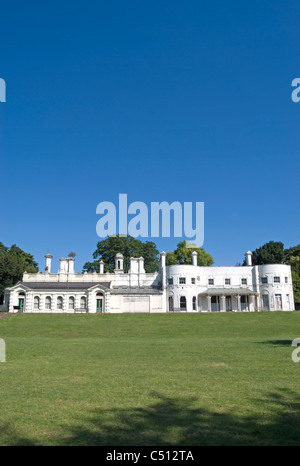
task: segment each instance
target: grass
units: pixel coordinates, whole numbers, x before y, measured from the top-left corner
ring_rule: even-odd
[[[298,445],[300,441],[300,365],[291,361],[292,340],[300,336],[300,313],[233,313],[227,314],[161,315],[12,315],[0,321],[0,337],[6,341],[6,363],[0,363],[0,445],[71,445],[140,446],[247,445]]]

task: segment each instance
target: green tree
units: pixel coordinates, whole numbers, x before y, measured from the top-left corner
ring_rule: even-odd
[[[278,242],[270,241],[259,248],[252,252],[252,259],[253,265],[274,264],[283,263],[287,264],[291,266],[292,274],[294,297],[295,303],[297,307],[300,307],[300,245],[293,246],[288,249],[284,249],[284,246],[282,242]],[[247,263],[244,261],[243,266]]]
[[[293,288],[295,305],[297,305],[296,308],[299,308],[300,304],[300,276],[294,271],[292,271]]]
[[[291,265],[293,283],[294,299],[296,308],[299,309],[300,307],[300,245],[298,245],[289,248],[284,251],[284,259],[285,263]]]
[[[271,241],[267,243],[253,251],[252,252],[252,261],[253,265],[276,264],[283,263],[284,259],[284,246],[282,242],[277,242]],[[243,265],[246,265],[246,260],[244,260]]]
[[[3,301],[4,288],[12,286],[22,279],[23,274],[25,271],[29,273],[34,273],[38,272],[38,265],[31,254],[25,252],[21,249],[15,245],[13,245],[9,248],[5,247],[2,242],[0,245],[0,305]]]
[[[211,266],[214,262],[213,257],[202,248],[198,248],[194,243],[188,243],[189,248],[186,241],[182,241],[177,244],[177,248],[172,252],[168,252],[166,258],[166,265],[185,264],[192,264],[192,252],[195,251],[198,253],[197,260],[197,266]]]
[[[94,262],[86,262],[83,267],[83,271],[91,272],[95,271],[98,272],[100,260],[102,259],[104,263],[105,271],[109,272],[113,272],[115,267],[115,255],[120,252],[124,258],[124,271],[127,272],[130,266],[130,257],[144,257],[145,272],[152,273],[158,270],[158,258],[159,252],[156,247],[155,243],[147,241],[145,243],[131,236],[121,236],[117,235],[115,236],[111,236],[97,243],[97,247],[93,254]]]
[[[284,262],[287,264],[291,265],[291,269],[300,276],[300,244],[298,245],[285,250],[284,253]]]

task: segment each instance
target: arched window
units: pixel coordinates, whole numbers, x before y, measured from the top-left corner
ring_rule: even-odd
[[[75,307],[75,299],[72,295],[70,298],[69,296],[69,309],[72,309],[72,311]]]
[[[57,296],[57,308],[58,310],[62,310],[63,308],[63,299],[60,295],[58,298]]]
[[[180,309],[182,310],[186,310],[186,298],[185,296],[181,296],[180,299]]]
[[[51,307],[52,301],[50,296],[47,296],[45,299],[45,309],[47,310],[51,310]]]
[[[82,309],[86,309],[86,297],[84,296],[82,296],[80,300],[80,308]]]
[[[40,308],[40,298],[39,296],[35,296],[34,299],[34,310],[39,310]]]

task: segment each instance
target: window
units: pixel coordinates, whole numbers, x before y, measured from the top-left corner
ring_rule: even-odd
[[[243,286],[244,285],[247,285],[247,279],[246,278],[242,278],[241,282]]]
[[[262,305],[264,310],[269,310],[269,296],[265,294],[266,295],[262,295]]]
[[[275,276],[274,279],[274,283],[280,283],[280,277],[279,276]]]
[[[220,300],[219,296],[212,296],[211,299],[211,311],[213,312],[220,311]]]
[[[80,308],[82,309],[86,309],[86,297],[84,296],[82,296],[80,300]]]
[[[230,285],[231,281],[229,278],[225,278],[225,285]]]
[[[282,295],[280,294],[275,294],[275,310],[282,310]]]
[[[268,278],[266,277],[261,277],[261,283],[263,284],[267,284],[268,282]]]
[[[75,301],[74,297],[70,296],[72,297],[69,297],[69,309],[74,309],[75,307]]]
[[[37,296],[35,296],[34,299],[34,308],[35,310],[39,310],[40,308],[40,298]]]
[[[173,285],[173,278],[169,278],[168,280],[168,284],[171,285]]]
[[[186,298],[185,296],[181,296],[180,299],[180,308],[181,310],[185,310],[186,308]]]
[[[288,277],[285,277],[285,283],[288,283]]]
[[[47,310],[51,310],[51,301],[52,303],[51,297],[47,296],[45,299],[45,309]]]
[[[208,279],[208,285],[214,285],[214,279]]]
[[[185,277],[180,277],[179,280],[179,284],[185,284],[186,282],[186,281]]]
[[[192,299],[192,306],[193,310],[196,310],[196,299],[195,295]]]
[[[191,283],[194,284],[196,283],[196,279],[195,278],[191,278]]]
[[[63,308],[63,299],[60,295],[57,299],[57,308],[58,310],[62,310]]]

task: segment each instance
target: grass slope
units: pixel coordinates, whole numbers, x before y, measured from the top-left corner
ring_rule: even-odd
[[[293,363],[291,341],[300,335],[300,312],[288,313],[248,313],[177,315],[13,315],[0,320],[0,337],[6,341],[6,363],[0,363],[0,386],[1,398],[0,421],[0,445],[99,445],[114,446],[129,445],[172,446],[215,445],[298,445],[300,440],[300,364]]]

